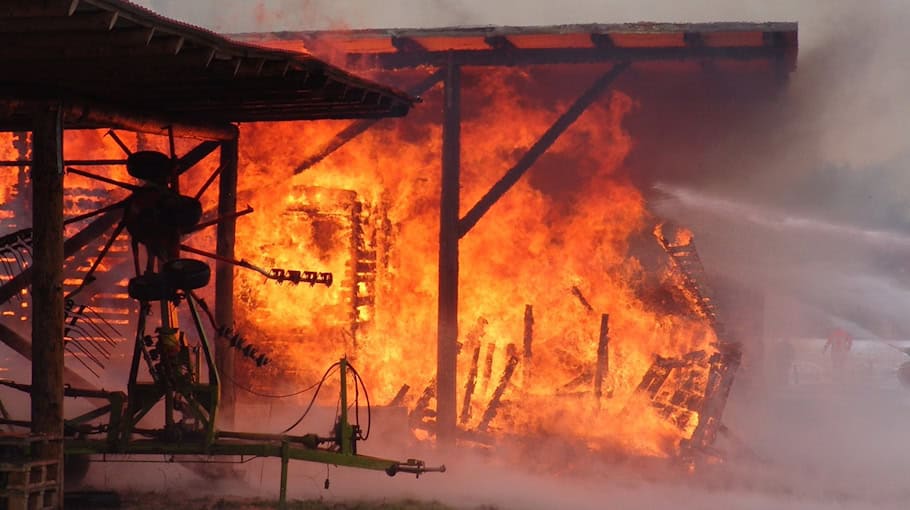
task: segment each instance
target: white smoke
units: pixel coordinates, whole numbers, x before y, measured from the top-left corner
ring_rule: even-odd
[[[861,310],[854,332],[864,333],[879,318],[910,332],[906,309],[910,300],[910,282],[905,281],[903,260],[910,260],[910,171],[910,138],[904,130],[910,113],[910,31],[910,3],[900,0],[685,0],[524,0],[398,1],[310,0],[144,0],[139,2],[161,13],[225,33],[345,28],[431,27],[458,25],[548,25],[579,23],[754,21],[798,21],[800,25],[800,64],[781,100],[760,118],[747,118],[728,128],[729,134],[686,162],[694,170],[665,183],[657,211],[692,227],[707,267],[780,297],[779,303],[769,302],[768,329],[785,336],[810,308],[835,316],[845,310]],[[910,508],[906,474],[910,469],[910,444],[904,434],[910,419],[910,398],[899,389],[892,373],[905,355],[886,351],[869,358],[858,346],[850,383],[834,384],[826,379],[827,360],[820,355],[821,343],[804,341],[797,355],[813,379],[791,388],[748,394],[737,387],[725,419],[765,462],[761,464],[733,464],[691,480],[675,475],[632,474],[591,462],[588,475],[533,472],[534,466],[504,468],[495,462],[447,460],[453,469],[445,475],[429,476],[415,484],[399,480],[389,483],[356,473],[329,492],[329,497],[393,498],[407,495],[468,508],[487,503],[504,508],[857,508]],[[321,468],[300,468],[295,496],[320,496]],[[866,368],[885,378],[860,378]]]

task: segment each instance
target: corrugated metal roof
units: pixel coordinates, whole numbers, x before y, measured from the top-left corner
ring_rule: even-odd
[[[204,29],[164,17],[125,0],[3,0],[0,11],[0,95],[11,99],[78,98],[192,121],[231,122],[401,116],[409,110],[415,100],[401,92],[358,77],[304,53],[271,48],[233,40]]]

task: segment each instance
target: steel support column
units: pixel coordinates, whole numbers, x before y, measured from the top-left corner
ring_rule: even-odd
[[[62,111],[59,104],[52,104],[40,109],[34,116],[32,183],[33,252],[32,307],[32,361],[31,412],[32,432],[59,437],[63,434],[64,362],[64,309],[63,276],[64,248],[63,198]],[[41,453],[46,459],[57,458],[58,480],[62,479],[63,443],[55,442],[49,445],[51,451]],[[62,490],[62,482],[58,488],[58,495]]]
[[[229,260],[234,258],[236,219],[235,215],[238,174],[238,140],[222,141],[220,152],[220,164],[218,216],[224,220],[219,223],[217,229],[216,254]],[[215,271],[215,312],[216,322],[221,326],[234,327],[234,265],[221,261],[217,261]],[[230,383],[234,376],[234,350],[229,348],[226,343],[216,341],[216,366],[220,373],[227,375],[221,386],[220,410],[221,426],[228,428],[233,427],[235,398],[234,386]]]
[[[446,69],[444,92],[441,196],[440,207],[439,272],[437,360],[437,441],[441,447],[450,447],[455,445],[457,411],[456,378],[457,364],[459,253],[459,233],[460,135],[461,79],[459,66],[450,59]]]

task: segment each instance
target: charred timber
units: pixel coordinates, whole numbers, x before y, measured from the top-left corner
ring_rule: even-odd
[[[298,174],[317,164],[346,144],[367,130],[381,120],[381,118],[359,119],[342,130],[331,140],[324,145],[314,154],[302,162],[295,168],[294,173]],[[436,84],[440,82],[445,76],[444,70],[439,70],[428,77],[407,91],[409,95],[419,96],[425,93]]]
[[[460,417],[460,423],[465,424],[471,419],[471,403],[476,385],[478,372],[481,345],[478,341],[474,348],[472,356],[471,364],[467,380],[465,386],[465,390]]]
[[[603,378],[608,374],[609,368],[609,352],[608,348],[609,342],[609,327],[608,323],[609,319],[609,314],[602,314],[601,318],[598,347],[597,348],[597,359],[594,380],[594,391],[596,399],[600,400],[603,394]]]
[[[63,111],[59,104],[45,104],[34,117],[32,145],[34,162],[31,174],[33,204],[40,205],[32,208],[32,246],[33,250],[32,279],[32,319],[31,324],[32,346],[31,431],[54,439],[62,437],[64,430],[64,296],[63,292],[64,232]],[[59,494],[62,490],[63,447],[60,442],[46,444],[46,451],[36,453],[46,459],[56,461],[47,467],[47,480],[53,480]]]
[[[532,355],[533,333],[534,322],[533,309],[532,305],[528,304],[525,306],[524,321],[523,348],[523,362],[524,360],[523,381],[524,387],[527,388],[530,384]]]
[[[704,450],[713,444],[722,427],[722,414],[732,387],[735,375],[741,363],[742,355],[742,349],[741,344],[733,342],[719,342],[718,347],[718,352],[712,355],[709,361],[710,370],[707,385],[705,391],[704,403],[699,415],[699,422],[688,444],[691,448]]]
[[[409,421],[412,427],[415,427],[423,422],[424,417],[428,414],[430,401],[435,397],[437,381],[435,377],[434,377],[427,386],[416,403],[414,408],[409,415]]]
[[[443,116],[442,165],[440,200],[439,259],[438,270],[437,375],[436,393],[437,401],[437,441],[444,447],[454,446],[457,427],[457,372],[458,324],[459,238],[461,126],[461,68],[452,61],[445,66],[445,76]]]
[[[394,407],[401,406],[403,403],[406,396],[410,389],[410,386],[407,384],[403,384],[393,399],[389,402],[388,407]]]
[[[153,113],[126,109],[87,100],[76,100],[62,106],[63,122],[66,128],[96,128],[105,127],[120,128],[138,132],[161,135],[168,135],[170,130],[178,137],[221,141],[237,139],[239,131],[237,127],[227,122],[217,122],[195,121]],[[35,113],[36,109],[40,109],[40,103],[17,99],[3,101],[4,114],[12,116],[19,115],[29,116]]]
[[[598,78],[547,130],[528,150],[515,165],[504,174],[490,189],[458,222],[458,238],[464,237],[484,215],[521,177],[580,116],[586,109],[598,99],[601,95],[629,66],[629,62],[622,62],[615,65],[607,72]]]
[[[235,138],[221,143],[218,209],[219,220],[216,235],[216,254],[225,259],[233,259],[235,251],[238,168],[239,149],[238,140]],[[219,259],[215,267],[215,319],[217,323],[231,328],[234,323],[234,266]],[[221,399],[223,424],[229,428],[233,425],[235,396],[232,384],[222,388]],[[233,379],[235,352],[222,345],[215,354],[218,371]]]
[[[576,297],[581,305],[589,312],[593,313],[594,309],[588,301],[581,291],[576,285],[571,288],[571,293]]]
[[[490,424],[497,414],[502,403],[502,397],[509,385],[519,360],[517,349],[514,344],[509,344],[507,350],[509,357],[505,368],[503,374],[477,429],[481,432],[486,432]]]
[[[492,378],[492,370],[496,347],[495,343],[491,342],[487,344],[486,354],[484,364],[482,391],[485,393]]]

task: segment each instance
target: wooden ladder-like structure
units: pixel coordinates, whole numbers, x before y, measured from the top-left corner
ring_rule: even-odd
[[[698,410],[699,421],[691,437],[684,446],[692,450],[706,451],[712,447],[719,432],[723,431],[722,416],[737,371],[741,363],[742,348],[740,343],[727,341],[725,329],[719,318],[718,310],[710,288],[706,283],[707,276],[691,236],[686,243],[672,244],[664,235],[661,229],[654,232],[658,242],[678,269],[682,279],[682,291],[687,294],[696,313],[707,320],[714,330],[718,340],[716,345],[717,351],[708,358],[709,371],[704,397]]]

